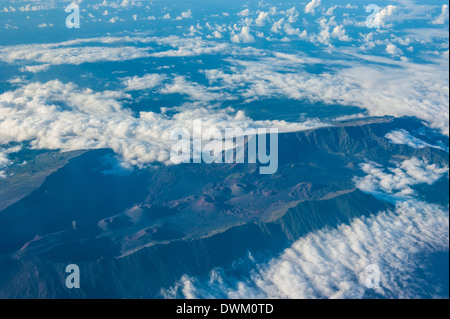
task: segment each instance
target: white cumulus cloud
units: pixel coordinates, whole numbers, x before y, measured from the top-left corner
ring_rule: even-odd
[[[247,26],[243,26],[240,32],[240,33],[232,35],[231,40],[232,42],[237,43],[250,43],[255,42],[255,38],[251,35],[250,30],[251,29]]]

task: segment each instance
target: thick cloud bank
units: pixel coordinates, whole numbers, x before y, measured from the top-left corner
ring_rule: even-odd
[[[426,252],[448,251],[449,231],[449,214],[437,206],[415,201],[408,201],[397,204],[395,211],[383,212],[374,217],[357,219],[349,225],[344,225],[332,230],[326,229],[312,233],[296,242],[279,256],[263,264],[254,264],[248,279],[235,279],[220,269],[212,271],[209,279],[192,278],[185,276],[172,288],[162,292],[164,297],[209,298],[213,297],[236,298],[364,298],[368,293],[390,298],[415,298],[417,291],[436,291],[434,297],[446,297],[439,294],[439,287],[430,287],[432,283],[414,276],[414,271],[425,263],[419,257]],[[367,288],[366,283],[367,276],[366,267],[375,264],[380,268],[380,288],[375,289]]]
[[[227,128],[265,128],[276,127],[282,132],[302,130],[317,127],[320,123],[313,121],[302,123],[289,123],[282,121],[253,121],[241,111],[235,111],[229,108],[222,109],[203,107],[189,107],[174,115],[150,112],[140,112],[137,116],[129,109],[122,107],[121,101],[130,97],[126,93],[109,91],[95,92],[89,89],[81,89],[71,83],[65,84],[57,80],[44,83],[32,83],[0,95],[0,145],[15,142],[30,142],[31,148],[68,151],[73,150],[111,148],[128,164],[140,166],[155,162],[169,163],[170,150],[174,142],[170,140],[171,131],[176,128],[185,128],[192,133],[193,120],[202,120],[203,129],[214,128],[222,132]],[[130,79],[130,85],[135,82]]]

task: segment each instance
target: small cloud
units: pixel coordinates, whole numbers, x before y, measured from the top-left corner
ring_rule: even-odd
[[[214,31],[213,34],[214,37],[219,39],[222,38],[222,34],[219,32],[218,31]]]
[[[189,10],[185,12],[182,12],[181,16],[184,18],[192,18],[192,14],[191,10]]]
[[[108,21],[108,22],[113,24],[117,22],[118,20],[119,22],[119,18],[118,17],[114,17],[112,18]]]
[[[276,22],[272,25],[271,31],[274,33],[279,33],[281,28],[282,28],[282,24],[284,23],[284,18],[282,18]]]
[[[242,16],[243,17],[249,16],[250,13],[249,9],[246,9],[242,11],[237,14],[238,16]]]
[[[331,37],[336,38],[342,41],[350,41],[350,39],[346,34],[346,32],[343,26],[341,25],[337,25],[333,30],[331,34]]]
[[[154,88],[158,86],[164,81],[166,77],[164,75],[156,74],[147,74],[142,77],[135,76],[133,77],[129,77],[122,79],[122,83],[125,87],[126,92],[127,91],[133,91],[150,89]]]
[[[15,25],[5,24],[5,29],[11,29],[15,30],[19,28]]]
[[[418,149],[428,147],[440,149],[449,152],[447,151],[449,150],[444,147],[433,145],[430,144],[414,136],[413,136],[408,132],[405,130],[401,129],[399,130],[395,130],[385,135],[385,138],[389,139],[391,143],[396,144],[400,144],[407,145],[413,148]]]
[[[363,191],[370,193],[382,193],[392,195],[398,197],[409,197],[415,194],[412,186],[423,184],[431,185],[437,181],[446,174],[448,174],[448,167],[440,167],[435,164],[431,164],[423,160],[414,157],[400,163],[396,163],[396,167],[390,167],[386,169],[375,163],[365,163],[360,166],[363,171],[367,174],[364,178],[355,178],[356,186]]]
[[[42,28],[53,27],[54,25],[50,23],[51,24],[41,23],[43,24],[39,24],[38,27],[38,28]]]
[[[46,71],[50,68],[50,64],[44,64],[40,65],[36,65],[21,67],[20,70],[22,72],[38,73],[39,72]]]
[[[182,14],[175,19],[178,20],[179,20],[192,18],[192,14],[191,10],[189,10],[185,12],[180,13]]]
[[[397,7],[393,5],[389,5],[376,14],[373,21],[374,25],[387,27],[391,25],[386,25],[386,21],[388,17],[393,15],[397,10]]]

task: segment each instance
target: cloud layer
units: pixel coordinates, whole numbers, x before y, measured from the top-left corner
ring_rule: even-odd
[[[419,257],[421,253],[448,250],[449,232],[449,222],[448,213],[436,206],[414,201],[400,202],[394,211],[383,212],[376,216],[354,220],[350,225],[344,225],[332,230],[327,229],[313,233],[297,241],[279,256],[266,263],[254,265],[247,280],[233,278],[221,269],[216,269],[210,273],[209,279],[192,278],[185,275],[173,288],[161,292],[165,298],[177,297],[194,298],[361,298],[374,293],[387,298],[418,298],[417,292],[436,291],[428,297],[446,297],[438,293],[439,289],[426,280],[414,276],[414,271],[424,263]],[[367,277],[366,267],[373,264],[378,265],[380,272],[380,288],[368,289],[365,284]]]
[[[197,119],[201,120],[205,130],[209,128],[224,132],[226,128],[245,128],[274,127],[279,128],[280,132],[295,131],[316,127],[321,124],[314,121],[302,123],[287,123],[283,121],[252,121],[241,111],[237,112],[230,108],[220,109],[209,107],[187,107],[173,116],[162,113],[141,112],[136,117],[131,110],[122,107],[122,101],[130,98],[126,93],[109,91],[95,92],[89,89],[81,89],[71,83],[65,84],[57,80],[44,83],[32,83],[0,95],[0,145],[12,142],[30,142],[31,148],[68,151],[72,150],[109,148],[115,151],[128,164],[141,166],[155,162],[168,163],[171,145],[170,134],[174,128],[185,128],[192,132],[192,120]],[[132,85],[141,85],[138,79],[130,79],[125,82]],[[165,88],[176,92],[177,82]],[[199,94],[203,96],[201,92],[197,92],[198,88],[194,86],[190,94]]]

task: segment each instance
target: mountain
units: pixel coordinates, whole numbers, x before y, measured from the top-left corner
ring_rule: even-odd
[[[355,188],[354,178],[364,175],[359,165],[371,161],[385,166],[394,161],[417,157],[441,166],[448,166],[448,153],[433,147],[414,148],[406,145],[392,143],[384,136],[395,129],[403,129],[413,132],[424,128],[419,121],[409,118],[376,118],[368,121],[354,121],[338,123],[334,126],[302,132],[279,134],[279,169],[275,175],[259,175],[258,164],[183,164],[175,166],[157,166],[146,169],[111,174],[113,153],[108,149],[83,152],[49,175],[42,184],[36,183],[32,192],[26,191],[0,213],[0,298],[83,298],[113,298],[161,297],[161,289],[168,288],[184,275],[202,275],[217,267],[224,267],[251,254],[263,261],[279,254],[294,241],[316,230],[334,228],[360,217],[375,215],[379,212],[393,209],[393,204],[383,198],[364,193]],[[65,266],[75,262],[81,269],[81,289],[69,290],[65,287]],[[434,194],[439,201],[448,203],[448,195],[433,186],[424,187],[422,194]],[[53,164],[55,168],[61,166],[59,162]]]

